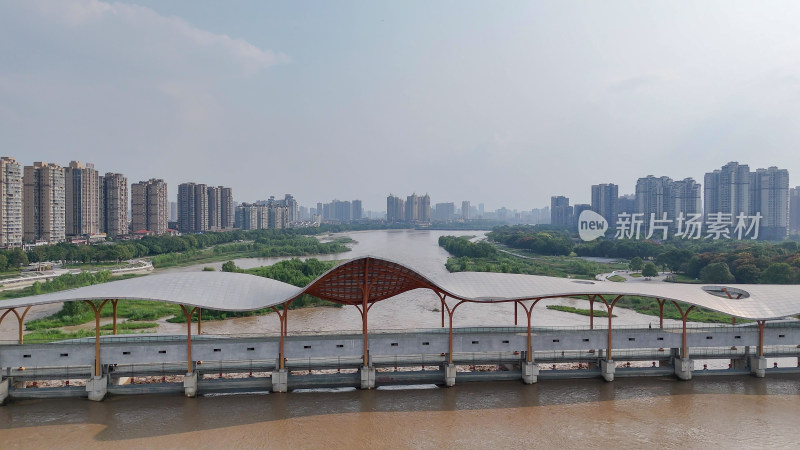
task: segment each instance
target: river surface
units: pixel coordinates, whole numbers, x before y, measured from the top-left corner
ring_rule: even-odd
[[[357,448],[438,447],[484,448],[489,446],[569,448],[638,446],[681,447],[796,447],[799,440],[796,431],[800,409],[800,376],[772,375],[762,379],[747,377],[705,377],[682,383],[670,377],[650,379],[619,379],[610,384],[599,380],[543,381],[531,387],[515,382],[461,384],[451,388],[354,390],[282,394],[209,396],[191,399],[171,395],[118,397],[98,403],[78,399],[17,401],[0,409],[0,448],[107,448],[111,446],[206,448],[256,447],[299,448],[353,447]],[[439,235],[454,234],[482,236],[482,232],[390,230],[347,233],[357,241],[351,252],[319,258],[338,260],[370,255],[392,259],[430,275],[443,273],[447,253],[436,245]],[[437,296],[425,291],[413,291],[375,305],[370,312],[370,327],[376,329],[440,327],[442,321]],[[359,313],[351,308],[311,308],[289,312],[289,331],[354,330],[360,329]],[[455,314],[455,326],[514,324],[513,305],[466,305]],[[272,315],[203,323],[204,334],[228,334],[278,331],[278,320]],[[536,307],[533,322],[535,326],[588,325],[587,317]],[[658,319],[618,308],[615,325],[645,325]],[[240,267],[252,267],[274,263],[282,258],[251,258],[235,260]],[[184,325],[163,323],[158,331],[184,333]],[[567,299],[554,299],[547,302],[585,307],[589,302]],[[16,335],[16,322],[4,321],[1,335]],[[202,270],[203,264],[169,271]]]

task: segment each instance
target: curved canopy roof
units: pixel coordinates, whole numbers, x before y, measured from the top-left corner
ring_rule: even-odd
[[[381,301],[411,290],[423,288],[460,300],[490,303],[554,297],[599,295],[606,296],[630,295],[680,301],[739,317],[756,320],[777,319],[800,313],[800,285],[737,285],[715,286],[655,282],[624,283],[579,280],[516,274],[461,272],[429,278],[403,264],[380,258],[364,257],[345,262],[327,272],[302,289],[279,281],[252,275],[220,272],[203,272],[158,274],[29,297],[0,301],[0,309],[77,300],[140,299],[185,304],[210,309],[241,311],[258,309],[281,304],[304,293],[339,303],[353,305]],[[731,293],[734,298],[721,297],[725,291]]]

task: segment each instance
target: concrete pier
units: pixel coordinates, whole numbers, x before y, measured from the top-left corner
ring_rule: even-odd
[[[191,398],[197,396],[198,376],[197,372],[190,372],[185,374],[184,381],[184,392],[185,396]]]
[[[9,379],[3,379],[0,383],[0,405],[4,404],[9,394],[9,386],[10,384]]]
[[[765,376],[767,365],[767,361],[765,357],[751,356],[749,361],[750,365],[751,374],[756,377],[761,378]]]
[[[361,389],[374,389],[376,385],[375,378],[376,371],[374,367],[366,366],[362,366],[360,370],[360,377],[361,383],[360,385]]]
[[[456,366],[453,364],[446,364],[443,366],[445,375],[445,384],[447,387],[451,387],[455,385],[456,377]]]
[[[604,380],[608,382],[614,381],[615,369],[615,362],[612,360],[600,360],[601,368],[601,374]]]
[[[89,400],[96,401],[103,401],[107,394],[108,390],[108,376],[95,376],[86,381],[86,391],[88,395]]]
[[[288,391],[288,371],[285,369],[278,370],[274,370],[271,377],[272,385],[272,392],[279,393],[284,393]]]
[[[527,362],[521,366],[523,383],[528,384],[533,384],[538,381],[539,369],[538,364],[531,362]]]
[[[691,359],[685,358],[674,358],[674,372],[677,378],[681,380],[687,381],[692,379],[692,372],[694,363]]]

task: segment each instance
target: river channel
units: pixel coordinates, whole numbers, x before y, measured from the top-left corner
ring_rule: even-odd
[[[530,386],[514,382],[458,384],[451,388],[352,390],[279,394],[218,395],[189,399],[172,395],[117,397],[98,403],[78,399],[17,401],[0,409],[0,448],[94,448],[114,446],[137,447],[227,448],[234,447],[316,448],[347,447],[363,448],[430,447],[484,448],[501,446],[559,448],[644,446],[673,447],[797,447],[796,424],[800,413],[800,378],[796,375],[770,375],[762,379],[747,377],[704,377],[682,383],[670,377],[643,379],[543,381]],[[482,232],[392,230],[348,233],[356,241],[351,252],[319,258],[339,260],[368,255],[390,258],[430,275],[443,273],[447,253],[436,244],[442,234],[478,235]],[[440,323],[439,301],[432,293],[415,291],[376,304],[370,312],[370,328],[377,329],[438,327]],[[355,330],[360,328],[359,312],[351,308],[309,308],[289,312],[289,331]],[[512,305],[463,305],[456,315],[456,325],[513,325],[514,314]],[[203,323],[205,334],[278,332],[278,320],[269,315]],[[540,303],[534,313],[534,326],[587,326],[588,317],[548,310]],[[655,318],[619,309],[613,323],[623,325],[647,325]],[[279,259],[237,259],[240,268],[272,264]],[[183,325],[161,324],[159,332],[183,333]],[[579,306],[587,303],[580,300],[559,299],[548,302]],[[206,264],[169,270],[202,270]]]

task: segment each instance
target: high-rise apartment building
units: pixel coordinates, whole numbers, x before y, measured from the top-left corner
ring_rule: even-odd
[[[186,233],[196,233],[203,232],[208,230],[208,213],[209,209],[208,202],[208,186],[204,184],[198,184],[191,182],[178,185],[178,226],[180,231]]]
[[[431,214],[434,221],[442,221],[440,222],[448,221],[453,219],[455,215],[455,204],[452,202],[445,203],[437,203],[433,209]]]
[[[405,204],[405,212],[404,216],[406,221],[414,222],[419,220],[420,202],[420,197],[415,194],[415,193],[407,197]]]
[[[649,230],[651,216],[659,221],[663,220],[666,213],[667,224],[656,223],[653,225],[665,225],[674,230],[678,225],[677,219],[683,214],[683,218],[691,218],[691,214],[702,214],[701,193],[701,185],[691,178],[675,181],[666,176],[658,177],[650,175],[637,181],[635,199],[634,213],[643,213],[641,219],[644,223],[643,230]]]
[[[471,219],[471,206],[470,201],[462,201],[461,206],[461,215],[463,220],[467,221]]]
[[[747,216],[761,215],[758,237],[762,239],[779,240],[787,236],[789,228],[789,175],[787,170],[774,167],[750,172],[748,165],[731,162],[721,168],[705,175],[706,183],[704,193],[705,205],[704,210],[707,222],[711,214],[719,213],[730,214],[735,226],[737,216],[743,214]]]
[[[682,180],[676,180],[671,183],[669,196],[665,206],[669,219],[677,219],[682,212],[685,218],[695,214],[702,214],[702,193],[701,185],[697,183],[693,178],[686,178]]]
[[[132,213],[131,222],[131,230],[134,232],[145,230],[158,235],[166,233],[168,226],[168,195],[167,184],[161,179],[151,179],[147,181],[142,181],[131,186],[131,209]]]
[[[352,214],[351,220],[356,221],[361,220],[363,216],[362,201],[357,199],[351,202]]]
[[[635,195],[631,194],[623,195],[618,197],[618,204],[617,208],[619,213],[625,213],[632,214],[635,212],[636,206]]]
[[[252,230],[259,229],[260,213],[264,207],[255,205],[250,203],[243,203],[236,207],[236,227],[237,227],[243,230]]]
[[[109,172],[102,177],[100,183],[100,231],[105,233],[111,237],[122,236],[128,234],[128,188],[127,179],[123,174]]]
[[[221,212],[220,210],[220,229],[227,230],[233,229],[235,225],[234,218],[234,203],[232,191],[232,188],[219,186],[221,198],[220,201]]]
[[[405,213],[405,204],[404,200],[391,194],[387,198],[387,222],[391,223],[402,222],[406,220]]]
[[[221,224],[222,203],[221,202],[221,187],[211,186],[207,187],[208,197],[208,226],[210,230],[218,230],[222,229]]]
[[[736,162],[730,162],[720,169],[705,174],[704,183],[704,211],[707,222],[710,214],[719,213],[727,213],[736,216],[741,213],[748,214],[753,211],[750,204],[750,170],[748,165],[741,165]]]
[[[173,222],[177,222],[178,220],[178,211],[177,202],[169,202],[169,203],[170,210],[169,221]]]
[[[0,160],[0,247],[21,246],[23,238],[23,216],[22,193],[23,189],[22,168],[20,164],[13,158],[9,157],[2,157]]]
[[[759,169],[751,174],[750,183],[751,201],[751,208],[750,215],[761,214],[762,218],[760,225],[759,238],[770,240],[781,240],[787,237],[789,232],[789,177],[788,170],[778,168],[773,166],[766,169]]]
[[[418,210],[417,214],[419,222],[427,223],[431,221],[431,202],[430,197],[427,193],[423,196],[419,197]]]
[[[609,229],[615,229],[619,210],[618,207],[618,185],[610,183],[608,184],[600,184],[591,186],[591,209],[607,219]],[[580,212],[574,211],[575,215],[579,216]]]
[[[64,169],[59,165],[40,162],[35,162],[33,166],[25,166],[23,178],[23,210],[24,214],[23,227],[23,240],[27,242],[45,241],[52,243],[64,241],[66,236],[65,209],[65,180]]]
[[[671,190],[672,179],[668,177],[656,177],[652,175],[648,176],[637,180],[635,195],[635,201],[636,203],[635,212],[643,214],[642,219],[645,225],[645,229],[649,226],[650,218],[654,217],[658,220],[662,220],[664,212],[667,212]]]
[[[790,189],[790,205],[789,209],[790,215],[790,223],[789,227],[792,232],[796,232],[800,231],[800,186]]]
[[[290,194],[285,194],[283,203],[288,208],[286,209],[288,214],[287,217],[288,222],[291,223],[299,221],[299,205],[295,198]]]
[[[406,198],[404,220],[410,222],[430,222],[430,214],[431,208],[429,195],[419,196],[414,193]]]
[[[65,214],[66,234],[72,236],[94,235],[100,233],[100,199],[99,176],[92,163],[84,165],[78,161],[71,161],[68,167],[64,168],[65,178],[66,216]]]
[[[573,214],[573,209],[569,204],[569,198],[562,196],[552,196],[550,209],[551,217],[551,224],[558,226],[569,227],[571,224],[571,218]]]

